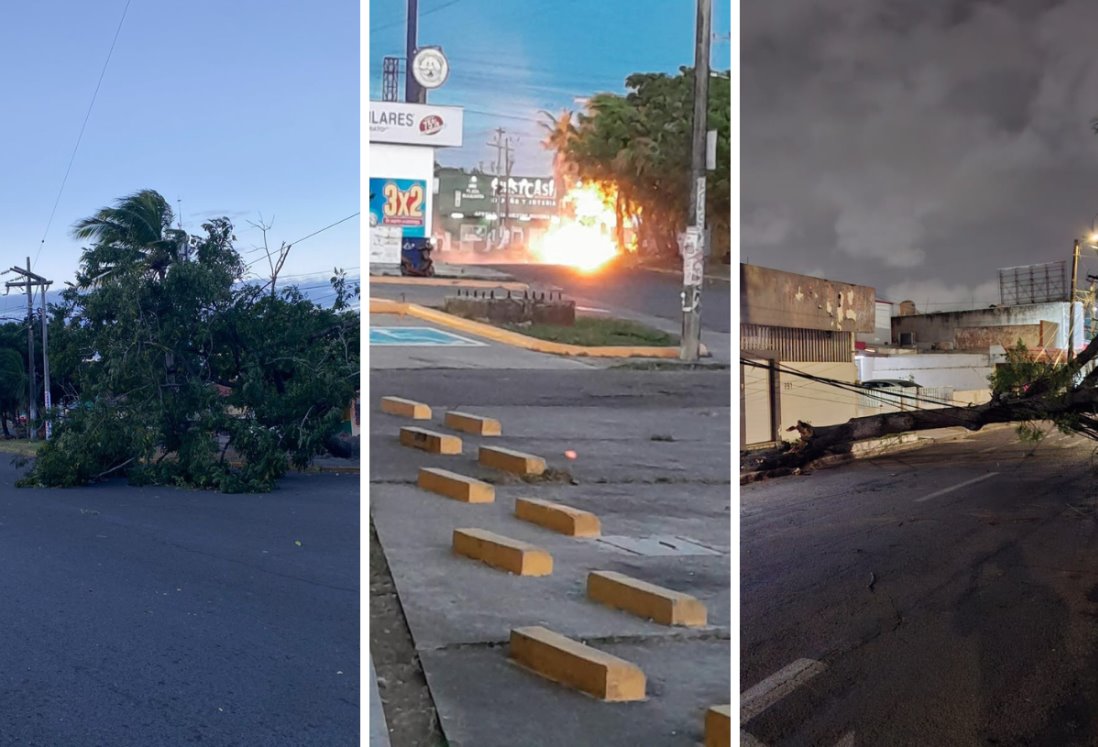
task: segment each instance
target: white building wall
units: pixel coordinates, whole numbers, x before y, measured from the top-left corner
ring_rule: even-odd
[[[370,143],[368,147],[368,166],[371,178],[396,179],[416,179],[425,181],[424,227],[426,236],[431,237],[433,230],[434,175],[435,149],[434,147],[378,143]]]
[[[912,380],[924,387],[950,387],[960,390],[978,390],[989,388],[988,377],[993,371],[988,354],[918,354],[883,356],[857,356],[859,380],[886,379]]]

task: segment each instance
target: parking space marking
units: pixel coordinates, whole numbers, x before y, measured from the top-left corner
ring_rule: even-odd
[[[960,483],[952,486],[915,499],[915,502],[924,502],[941,496],[980,482],[1000,474],[999,472],[991,472],[986,474]]]
[[[459,347],[486,346],[486,343],[438,329],[427,327],[370,327],[370,346],[428,346],[435,347],[440,346]]]
[[[812,678],[826,669],[826,665],[821,662],[804,658],[795,661],[741,694],[741,723],[745,723],[758,715]]]

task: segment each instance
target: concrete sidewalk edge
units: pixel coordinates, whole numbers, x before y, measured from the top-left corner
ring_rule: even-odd
[[[370,723],[370,734],[368,744],[372,747],[390,747],[390,738],[380,695],[376,672],[373,663],[371,654],[369,658],[369,683],[370,693],[369,697],[370,705],[369,717]]]
[[[880,438],[855,442],[852,446],[851,452],[856,458],[874,456],[896,450],[934,443],[961,439],[976,433],[992,432],[1015,426],[1011,423],[992,423],[984,426],[977,431],[973,431],[961,426],[903,433]]]
[[[626,358],[646,358],[679,359],[679,347],[607,346],[581,346],[542,340],[506,330],[487,324],[466,319],[416,304],[371,297],[369,310],[371,314],[392,314],[402,316],[410,316],[478,336],[502,344],[548,354],[579,357]],[[710,352],[702,345],[701,356],[708,357]]]
[[[399,285],[418,287],[460,287],[494,289],[500,288],[513,291],[527,291],[530,287],[528,283],[514,281],[495,281],[487,279],[456,277],[411,277],[371,276],[368,281],[372,285]]]
[[[848,462],[852,459],[865,459],[930,445],[934,443],[961,440],[973,434],[996,431],[1016,427],[1015,423],[995,423],[986,425],[975,432],[961,426],[900,433],[878,438],[862,440],[853,442],[849,453],[822,457],[812,464],[813,469],[825,468]],[[740,469],[741,485],[751,482],[756,471]],[[740,454],[747,453],[766,449],[744,449]]]

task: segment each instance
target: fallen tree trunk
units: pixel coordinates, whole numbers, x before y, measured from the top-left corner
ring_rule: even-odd
[[[1098,420],[1094,416],[1098,409],[1098,389],[1094,385],[1098,379],[1088,375],[1080,385],[1066,392],[1057,392],[1047,386],[1033,387],[1031,393],[1020,397],[997,399],[982,405],[908,411],[861,417],[836,425],[816,427],[800,421],[795,428],[800,434],[800,441],[748,457],[741,464],[742,471],[755,473],[753,479],[788,474],[806,469],[816,462],[827,457],[849,454],[855,442],[912,432],[960,426],[974,432],[990,424],[1007,423],[1021,423],[1049,420],[1087,437],[1098,439]]]

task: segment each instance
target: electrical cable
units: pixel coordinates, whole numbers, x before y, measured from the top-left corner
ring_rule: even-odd
[[[69,176],[103,80],[132,0],[127,0],[98,79],[94,92],[83,121],[60,187],[48,219],[33,265],[36,265],[41,253]]]

